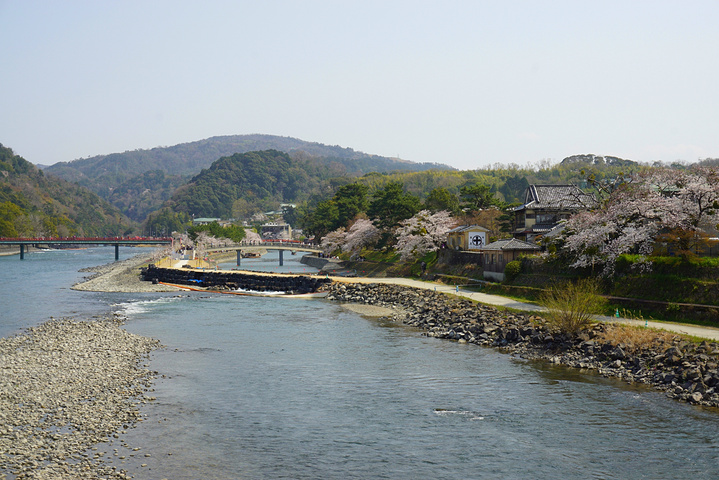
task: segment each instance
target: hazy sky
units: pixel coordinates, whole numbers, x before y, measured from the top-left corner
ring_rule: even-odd
[[[610,155],[641,161],[690,161],[719,155],[719,0],[646,1],[535,1],[302,0],[200,1],[0,0],[0,142],[31,162],[47,164],[94,155],[189,142],[219,135],[261,133],[292,137],[421,162],[441,162],[466,170],[497,163],[525,164],[583,153]]]

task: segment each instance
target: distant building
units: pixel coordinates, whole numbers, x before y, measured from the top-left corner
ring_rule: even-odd
[[[499,240],[491,243],[482,248],[484,269],[484,277],[489,280],[504,281],[504,269],[507,263],[517,259],[522,255],[535,254],[542,249],[538,246],[515,238]]]
[[[515,208],[515,228],[513,234],[515,238],[531,242],[539,236],[548,232],[558,225],[560,221],[565,220],[579,211],[588,209],[596,205],[596,198],[591,194],[585,193],[575,185],[530,185],[525,192],[523,205]]]
[[[447,246],[451,249],[456,250],[475,250],[479,251],[487,242],[487,232],[490,232],[487,228],[477,225],[462,225],[464,226],[459,226],[449,231],[448,234]]]
[[[193,226],[203,225],[207,225],[214,222],[218,222],[218,223],[222,220],[219,218],[197,218],[193,219]]]
[[[286,214],[291,210],[296,208],[296,204],[286,204],[282,203],[284,204],[280,204],[280,210],[271,211],[265,212],[263,213],[268,217],[274,217],[281,216]]]
[[[292,229],[290,225],[286,223],[279,223],[269,222],[261,225],[261,234],[264,239],[292,239]]]

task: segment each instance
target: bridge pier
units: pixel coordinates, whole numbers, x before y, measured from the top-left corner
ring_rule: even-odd
[[[24,244],[20,244],[20,259],[23,260],[24,260],[25,252],[25,246]]]
[[[119,244],[114,244],[115,250],[115,261],[118,261],[119,259]]]
[[[238,267],[241,266],[242,249],[238,249],[237,252],[236,264]]]
[[[284,250],[280,249],[279,250],[279,266],[283,266],[283,256]]]

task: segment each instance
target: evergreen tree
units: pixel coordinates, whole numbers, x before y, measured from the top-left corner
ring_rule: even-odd
[[[387,230],[397,225],[403,220],[410,218],[419,211],[421,207],[421,203],[418,197],[405,192],[403,184],[398,182],[390,182],[381,190],[374,193],[373,198],[369,206],[367,213],[377,226],[382,229]]]
[[[432,190],[424,201],[425,208],[434,213],[441,211],[448,211],[452,213],[456,213],[460,211],[457,195],[453,194],[443,187],[439,187]]]

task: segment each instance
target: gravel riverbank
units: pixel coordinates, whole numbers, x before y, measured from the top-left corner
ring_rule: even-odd
[[[541,318],[528,313],[513,313],[465,300],[460,300],[441,293],[389,284],[333,283],[327,298],[331,300],[399,309],[403,312],[391,315],[393,320],[421,329],[429,336],[499,348],[508,353],[529,359],[538,359],[577,368],[591,370],[608,377],[615,377],[631,383],[642,383],[666,392],[669,397],[694,404],[719,408],[719,344],[706,342],[696,344],[675,336],[671,345],[634,345],[606,340],[603,334],[609,326],[601,323],[577,337],[571,337],[551,331]]]
[[[122,327],[121,316],[80,321],[72,319],[51,320],[22,334],[0,340],[0,478],[23,479],[131,479],[126,469],[134,471],[144,466],[143,460],[157,452],[140,452],[123,441],[121,434],[141,421],[140,404],[155,400],[147,395],[158,372],[150,372],[142,361],[159,345],[158,341],[128,333]],[[601,335],[607,327],[601,324],[580,337],[572,338],[551,332],[540,318],[528,313],[513,313],[432,291],[391,284],[336,283],[331,284],[328,299],[343,302],[348,309],[367,316],[384,316],[422,330],[424,335],[498,348],[510,354],[595,371],[603,375],[646,384],[664,391],[672,398],[704,406],[719,407],[719,345],[715,343],[694,344],[677,338],[669,348],[637,347],[605,341]],[[173,291],[177,289],[139,280],[139,267],[147,263],[148,255],[140,255],[127,260],[89,269],[91,277],[72,287],[77,290],[113,292],[144,292]]]
[[[75,319],[53,319],[16,336],[0,339],[0,478],[33,479],[122,479],[131,478],[125,469],[141,467],[145,453],[140,454],[121,439],[121,433],[142,420],[138,406],[154,398],[145,396],[157,372],[151,372],[140,364],[160,343],[156,340],[131,334],[122,328],[123,318],[115,316],[82,321]],[[146,264],[150,257],[144,254],[123,261],[86,269],[91,275],[71,288],[78,290],[112,292],[150,292],[177,291],[173,288],[140,281],[139,266]]]
[[[27,329],[23,334],[0,340],[0,478],[35,479],[129,479],[123,467],[124,458],[134,456],[133,449],[118,438],[119,434],[142,420],[138,403],[154,400],[145,396],[156,373],[140,366],[142,359],[159,346],[158,341],[129,333],[121,328],[122,318],[115,317],[81,321],[66,319],[53,319],[40,326]],[[109,445],[112,451],[98,451],[97,445]]]
[[[172,292],[181,290],[177,288],[164,285],[157,285],[140,280],[140,267],[148,263],[150,256],[145,254],[141,254],[126,260],[80,270],[93,274],[71,287],[75,290],[103,292]]]

